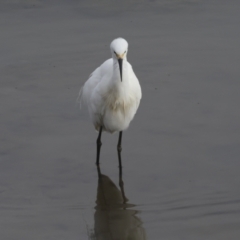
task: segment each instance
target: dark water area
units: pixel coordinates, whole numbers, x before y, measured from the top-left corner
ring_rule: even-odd
[[[200,239],[210,240],[240,239],[240,113],[239,109],[240,95],[239,66],[240,60],[239,1],[210,0],[102,1],[87,1],[5,0],[0,3],[1,52],[0,63],[0,100],[0,235],[3,240],[33,239],[37,240],[86,239],[140,239],[157,240],[162,239],[177,240]],[[123,175],[119,177],[118,160],[116,147],[118,135],[102,133],[101,174],[95,165],[97,135],[89,119],[86,109],[80,109],[77,100],[79,90],[92,71],[111,56],[109,46],[112,40],[120,35],[129,42],[128,60],[132,65],[142,87],[143,95],[139,110],[129,129],[123,133],[122,169]]]

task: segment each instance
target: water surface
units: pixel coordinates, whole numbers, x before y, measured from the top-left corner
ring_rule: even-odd
[[[1,118],[0,157],[0,225],[2,238],[6,240],[49,239],[124,239],[125,235],[137,239],[157,240],[162,239],[217,239],[240,239],[240,192],[239,157],[240,153],[239,70],[240,42],[238,1],[209,0],[133,1],[50,1],[41,0],[27,1],[9,0],[0,2],[1,48],[0,66],[1,70],[0,109]],[[110,56],[109,43],[120,35],[129,41],[128,59],[140,81],[143,92],[143,98],[138,112],[128,131],[123,133],[123,175],[125,202],[119,183],[119,173],[116,147],[118,134],[103,134],[101,157],[102,182],[98,179],[99,174],[95,165],[95,143],[97,135],[89,121],[87,111],[80,109],[76,102],[79,89],[94,69]],[[110,199],[101,200],[105,192]]]

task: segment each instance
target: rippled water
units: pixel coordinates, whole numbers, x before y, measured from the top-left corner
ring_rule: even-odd
[[[208,1],[195,0],[151,1],[50,1],[10,1],[0,2],[1,43],[2,48],[0,61],[1,75],[0,101],[1,127],[0,146],[0,232],[3,240],[52,239],[146,239],[150,240],[169,239],[212,239],[240,239],[240,186],[239,167],[240,143],[239,46],[239,1],[212,0]],[[122,176],[119,172],[116,147],[118,135],[102,133],[101,170],[95,167],[96,148],[95,143],[97,136],[84,109],[80,110],[76,102],[80,87],[96,67],[110,56],[109,45],[112,39],[119,36],[126,38],[130,44],[128,58],[142,85],[143,98],[138,112],[128,131],[123,133]]]

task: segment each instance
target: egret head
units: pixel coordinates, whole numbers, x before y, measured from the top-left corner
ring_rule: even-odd
[[[128,49],[128,44],[126,40],[122,38],[118,38],[114,40],[113,40],[110,46],[111,51],[113,59],[117,60],[119,64],[119,67],[121,80],[122,82],[122,63],[125,58],[126,61],[126,57]]]

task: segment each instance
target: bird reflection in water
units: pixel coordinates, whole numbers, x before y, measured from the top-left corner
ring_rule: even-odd
[[[119,168],[119,182],[120,190],[108,176],[101,174],[100,166],[98,169],[98,183],[96,204],[94,218],[95,223],[93,232],[91,234],[90,239],[99,240],[146,240],[146,236],[144,228],[142,227],[142,223],[139,217],[137,216],[138,212],[135,208],[135,205],[128,203],[128,200],[125,195],[124,188],[124,184],[122,178],[122,167]]]

